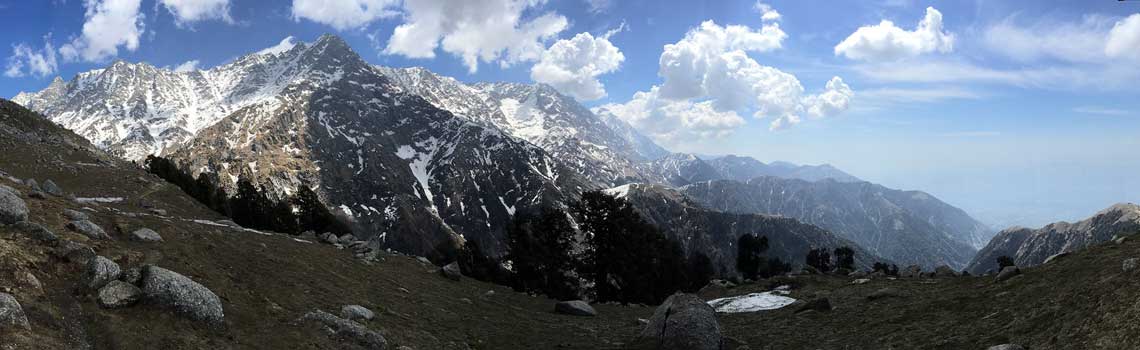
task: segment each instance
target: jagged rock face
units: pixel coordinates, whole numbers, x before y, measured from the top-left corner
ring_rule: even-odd
[[[327,79],[305,79],[285,87],[274,100],[244,107],[202,132],[169,156],[188,169],[220,174],[222,184],[232,187],[240,177],[251,178],[283,195],[304,184],[315,187],[324,201],[351,220],[359,235],[379,241],[382,245],[410,253],[430,255],[447,251],[464,239],[474,239],[493,254],[501,250],[505,228],[516,210],[539,205],[559,206],[590,185],[539,148],[481,124],[454,115],[396,87],[390,80],[359,58],[337,37],[324,37],[310,46],[314,56],[299,60],[303,70]]]
[[[648,175],[649,182],[678,187],[693,183],[712,180],[723,179],[724,175],[696,155],[684,153],[674,153],[642,165],[642,171]]]
[[[637,168],[637,163],[658,155],[653,153],[644,154],[651,147],[635,145],[619,134],[609,124],[568,96],[562,95],[549,86],[512,83],[483,83],[467,85],[449,77],[443,77],[421,68],[397,68],[377,67],[378,71],[389,77],[404,90],[420,96],[435,106],[476,123],[502,130],[510,135],[527,141],[542,148],[564,163],[574,168],[591,181],[604,186],[644,180]],[[626,133],[636,133],[631,128]]]
[[[861,180],[830,165],[826,164],[814,166],[803,165],[803,166],[782,162],[774,162],[769,165],[750,157],[744,157],[728,155],[705,161],[726,179],[741,181],[746,181],[757,177],[768,176],[791,179],[799,179],[813,182],[828,179],[832,179],[839,182],[860,182]]]
[[[716,211],[701,205],[676,190],[656,185],[631,184],[605,190],[608,194],[628,200],[645,219],[659,228],[669,237],[681,244],[686,253],[698,252],[707,254],[720,274],[735,274],[736,244],[741,235],[750,234],[768,237],[769,243],[768,256],[777,257],[796,266],[802,266],[809,249],[822,247],[832,249],[845,246],[855,249],[856,266],[867,269],[876,261],[889,261],[867,250],[853,242],[836,236],[824,229],[789,218],[756,214],[737,214]]]
[[[1049,257],[1059,253],[1076,251],[1094,244],[1105,242],[1116,236],[1122,236],[1140,233],[1140,206],[1130,203],[1121,203],[1106,209],[1087,219],[1075,223],[1061,222],[1053,223],[1038,229],[1032,229],[1021,227],[1012,227],[998,233],[987,246],[980,250],[969,265],[967,271],[978,274],[997,268],[996,258],[1003,256],[1010,256],[1018,267],[1027,267],[1041,264]]]
[[[987,237],[988,229],[962,211],[921,192],[893,190],[866,182],[844,183],[828,180],[815,182],[771,177],[762,177],[743,182],[723,180],[698,183],[683,187],[680,191],[708,208],[734,213],[759,213],[785,216],[824,228],[877,254],[903,264],[918,264],[929,270],[940,265],[948,265],[957,269],[965,267],[976,250],[973,245]]]

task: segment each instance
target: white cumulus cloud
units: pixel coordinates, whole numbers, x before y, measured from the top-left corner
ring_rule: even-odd
[[[200,62],[197,60],[192,60],[183,63],[177,66],[172,69],[176,72],[188,72],[198,70],[198,66]]]
[[[766,24],[759,30],[753,30],[745,26],[735,25],[721,26],[712,21],[705,21],[697,28],[689,31],[684,38],[676,43],[665,45],[664,50],[659,59],[659,75],[666,79],[661,88],[662,96],[675,99],[694,98],[706,94],[708,90],[717,88],[705,80],[711,70],[720,69],[730,64],[724,57],[726,53],[740,52],[734,56],[741,56],[748,59],[743,51],[765,52],[781,48],[782,42],[788,36],[780,29],[778,24]],[[715,73],[729,73],[726,69]]]
[[[422,0],[404,2],[404,23],[395,28],[383,52],[387,54],[400,55],[413,58],[434,58],[437,49],[460,57],[471,73],[476,72],[480,63],[497,63],[504,68],[517,63],[538,60],[545,51],[544,42],[553,38],[568,26],[568,20],[564,17],[550,12],[531,18],[524,18],[524,13],[543,5],[545,1],[539,0],[472,0],[458,1],[436,0]]]
[[[603,84],[598,80],[598,76],[618,70],[625,57],[620,50],[609,41],[609,37],[616,32],[610,32],[605,35],[596,37],[589,33],[580,33],[570,39],[563,39],[556,42],[542,54],[541,59],[531,68],[531,77],[534,81],[549,84],[559,91],[582,101],[594,100],[607,96]]]
[[[871,61],[892,61],[937,51],[944,53],[952,51],[955,39],[954,34],[943,31],[943,16],[938,10],[932,7],[927,7],[925,16],[919,23],[916,29],[910,31],[897,27],[892,21],[882,20],[879,24],[861,27],[833,48],[835,53],[851,59]]]
[[[1114,58],[1129,58],[1140,62],[1140,13],[1136,13],[1116,23],[1108,35],[1106,44],[1104,51],[1107,56]]]
[[[745,120],[733,111],[719,111],[708,101],[695,103],[685,100],[672,100],[659,97],[659,87],[653,87],[649,92],[637,92],[630,101],[620,104],[609,104],[596,108],[595,112],[601,114],[609,114],[628,123],[657,142],[669,147],[683,147],[687,143],[698,143],[704,140],[726,137],[745,124]]]
[[[777,21],[781,19],[781,14],[777,11],[771,6],[763,2],[757,1],[753,7],[756,10],[761,13],[761,17],[763,21]]]
[[[338,30],[346,30],[360,28],[378,19],[397,16],[399,12],[393,7],[399,6],[400,0],[293,0],[292,7],[292,17],[297,20],[304,19],[331,26]],[[415,1],[409,0],[409,4]]]
[[[143,16],[139,11],[141,0],[84,0],[85,21],[80,35],[74,38],[68,43],[60,47],[59,52],[65,60],[74,61],[81,60],[95,62],[102,61],[117,55],[120,46],[130,51],[137,49],[139,42],[139,38],[143,32]]]
[[[229,14],[230,0],[158,0],[169,12],[175,16],[176,22],[179,26],[194,22],[211,19],[218,19],[227,22],[232,22]]]
[[[38,50],[22,43],[13,45],[13,54],[7,59],[7,63],[3,74],[8,77],[20,77],[29,76],[45,77],[56,73],[58,68],[56,51],[50,42],[50,34],[44,38],[45,43],[43,48]]]

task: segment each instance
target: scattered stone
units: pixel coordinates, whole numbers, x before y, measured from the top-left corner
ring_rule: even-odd
[[[168,215],[167,214],[167,211],[163,209],[154,208],[150,208],[152,209],[149,209],[149,212],[155,215],[164,216]]]
[[[411,293],[408,289],[401,287],[397,288],[397,290],[407,294],[411,294]]]
[[[350,234],[346,234],[338,238],[338,243],[344,245],[349,245],[355,241],[356,241],[356,237],[354,235]]]
[[[830,303],[828,298],[818,298],[807,302],[800,306],[794,313],[798,313],[811,310],[813,311],[826,312],[832,310],[832,307]]]
[[[471,299],[467,298],[460,298],[459,300],[467,304],[473,304],[473,301]]]
[[[31,178],[28,179],[23,182],[25,186],[34,191],[41,191],[41,189],[38,183],[35,179]]]
[[[720,350],[723,342],[721,331],[713,308],[698,297],[691,294],[678,293],[669,297],[657,308],[647,324],[635,341],[636,348],[650,348],[662,350]]]
[[[139,288],[132,284],[118,280],[111,281],[99,291],[97,297],[98,305],[104,308],[111,309],[126,307],[133,305],[142,297],[143,293]]]
[[[432,266],[430,265],[434,265],[430,260],[425,257],[421,256],[415,256],[416,260],[425,265]]]
[[[119,278],[121,273],[120,267],[114,262],[102,256],[97,256],[88,261],[85,268],[82,283],[85,288],[90,291],[96,291],[106,285],[110,282]]]
[[[11,295],[6,293],[0,292],[0,330],[5,330],[9,328],[16,327],[26,329],[30,329],[29,323],[21,306],[15,298]]]
[[[955,277],[959,276],[959,273],[947,265],[941,265],[936,267],[933,275],[935,277]]]
[[[1015,276],[1020,274],[1020,269],[1015,266],[1006,266],[999,272],[995,278],[995,282],[1001,282],[1009,279]]]
[[[366,349],[376,349],[378,350],[387,348],[387,341],[379,332],[373,331],[356,322],[338,317],[332,314],[320,310],[316,310],[305,314],[298,322],[300,324],[314,324],[318,326],[332,337],[342,342],[350,342]]]
[[[907,268],[900,272],[900,277],[909,278],[916,278],[921,277],[922,271],[921,267],[917,265],[911,265],[907,267]]]
[[[54,245],[58,240],[58,236],[53,232],[45,228],[41,225],[27,221],[22,221],[15,224],[13,227],[31,238],[49,245]]]
[[[801,271],[801,274],[806,275],[814,275],[819,274],[819,270],[814,267],[810,266],[804,266]]]
[[[868,272],[861,270],[857,270],[847,275],[851,277],[858,279],[862,279],[868,277]]]
[[[34,190],[29,192],[28,196],[29,198],[40,199],[42,200],[47,198],[47,195],[40,191],[36,191]]]
[[[872,301],[881,299],[890,298],[902,297],[903,295],[898,289],[887,287],[888,288],[883,288],[869,294],[866,298]]]
[[[374,317],[374,312],[362,306],[358,305],[346,305],[341,308],[341,317],[351,320],[372,320]]]
[[[865,278],[859,278],[861,279],[856,279],[851,282],[851,284],[855,285],[859,285],[868,283],[872,280]]]
[[[596,316],[597,312],[587,303],[581,300],[573,300],[569,301],[563,301],[556,303],[554,309],[556,313],[577,316]]]
[[[334,234],[330,232],[325,232],[320,235],[320,238],[322,242],[329,244],[334,244],[338,243],[339,238]]]
[[[78,221],[73,221],[67,224],[67,228],[71,230],[85,235],[93,239],[110,239],[110,236],[99,226],[88,220],[76,220]]]
[[[1019,345],[1015,344],[1004,344],[1000,345],[997,345],[987,348],[987,350],[1025,350],[1025,348]]]
[[[89,220],[88,214],[81,211],[70,209],[63,209],[62,215],[72,221]]]
[[[445,277],[454,281],[460,281],[462,274],[460,268],[457,262],[453,262],[445,266],[440,269],[440,273]]]
[[[134,241],[143,242],[160,242],[164,239],[156,232],[148,228],[143,228],[133,231],[129,236],[129,238]]]
[[[1123,260],[1122,267],[1124,272],[1129,272],[1135,270],[1138,266],[1138,262],[1140,262],[1137,258],[1131,258]]]
[[[53,251],[54,255],[69,262],[85,264],[91,259],[95,257],[95,253],[92,248],[84,244],[76,242],[64,240]]]
[[[15,272],[15,279],[19,288],[26,290],[30,295],[39,296],[43,294],[43,285],[35,275],[28,271],[23,271],[21,272]]]
[[[53,196],[62,197],[64,194],[63,190],[52,180],[48,179],[49,180],[45,180],[42,186],[42,191]]]
[[[6,190],[0,190],[0,224],[8,225],[27,220],[28,214],[28,210],[24,201],[15,192]]]
[[[483,294],[484,299],[485,298],[489,298],[494,296],[495,295],[495,291],[493,290],[489,290]]]
[[[220,299],[214,293],[204,286],[178,273],[153,265],[146,265],[141,270],[141,286],[144,293],[144,300],[172,310],[181,315],[193,320],[207,323],[213,326],[222,326],[224,319],[224,313]]]
[[[22,196],[22,192],[16,189],[6,185],[0,184],[0,191],[5,191],[10,192],[18,196]],[[3,175],[1,174],[0,174],[1,177]]]
[[[1128,240],[1127,236],[1121,236],[1119,237],[1118,237],[1113,240],[1114,242],[1115,243],[1119,245],[1122,244]]]
[[[1044,260],[1043,264],[1048,264],[1054,261],[1065,257],[1069,255],[1071,253],[1069,252],[1062,252],[1050,256]]]
[[[308,240],[313,241],[317,240],[316,232],[309,230],[302,232],[297,238],[305,240]]]

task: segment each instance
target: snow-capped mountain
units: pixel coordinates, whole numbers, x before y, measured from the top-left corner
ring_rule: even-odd
[[[861,180],[828,164],[816,165],[800,165],[784,162],[774,162],[767,164],[753,158],[731,155],[706,159],[707,163],[723,175],[725,179],[744,181],[763,176],[770,176],[791,179],[799,179],[809,181],[820,181],[826,179],[831,179],[841,182],[860,182]]]
[[[631,128],[622,130],[626,135],[622,135],[600,118],[571,97],[562,94],[545,84],[491,83],[465,84],[449,77],[443,77],[420,67],[406,68],[377,67],[378,69],[407,91],[422,96],[433,105],[475,122],[498,128],[514,136],[541,147],[565,163],[577,169],[593,182],[606,186],[647,180],[638,170],[638,164],[660,155],[663,151],[659,146],[635,145],[626,138],[644,138]]]

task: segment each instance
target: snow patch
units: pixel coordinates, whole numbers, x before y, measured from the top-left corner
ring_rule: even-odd
[[[628,195],[631,188],[632,184],[627,184],[616,187],[602,190],[602,192],[608,195],[612,196],[616,198],[626,198]]]
[[[794,303],[796,299],[784,296],[774,294],[773,292],[765,292],[761,293],[752,293],[745,295],[716,299],[706,302],[718,312],[723,313],[739,313],[778,309]]]
[[[90,198],[75,198],[75,202],[82,204],[95,203],[116,203],[121,202],[125,199],[121,197],[92,197]]]

